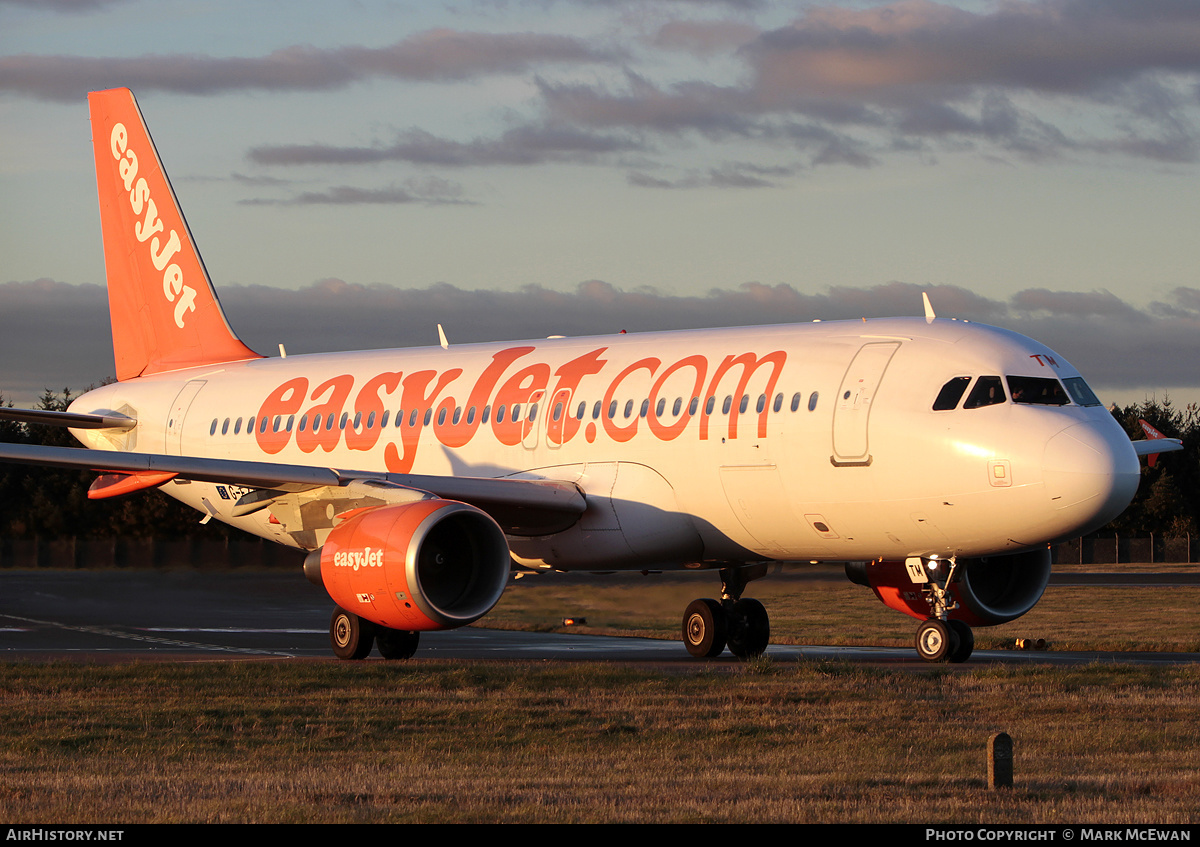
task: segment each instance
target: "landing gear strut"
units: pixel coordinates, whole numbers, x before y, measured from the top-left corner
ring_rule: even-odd
[[[948,613],[959,607],[949,589],[958,574],[958,563],[953,557],[942,563],[932,559],[927,566],[924,559],[908,559],[906,565],[915,578],[914,567],[920,570],[925,579],[923,592],[930,608],[930,618],[921,624],[916,633],[915,644],[918,655],[927,662],[946,662],[959,663],[967,661],[973,651],[974,637],[971,627],[961,620],[949,619]]]
[[[717,657],[727,645],[732,654],[742,659],[761,655],[769,644],[770,634],[769,616],[761,602],[750,598],[742,599],[741,595],[747,583],[766,574],[766,564],[743,568],[724,568],[720,570],[723,585],[721,601],[710,599],[698,599],[689,604],[683,618],[683,640],[688,651],[692,656],[700,658]]]

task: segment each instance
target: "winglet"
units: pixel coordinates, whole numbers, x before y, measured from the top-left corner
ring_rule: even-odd
[[[930,300],[926,292],[922,292],[922,296],[924,309],[924,315],[927,323],[931,323],[936,317],[935,313]]]
[[[117,89],[88,94],[117,377],[121,380],[188,367],[261,358],[238,339],[228,324],[131,90]]]
[[[441,324],[438,322],[437,327],[440,346],[444,349],[448,349],[449,343],[446,335]]]

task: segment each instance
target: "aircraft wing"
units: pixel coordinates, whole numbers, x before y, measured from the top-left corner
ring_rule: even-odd
[[[1134,441],[1133,444],[1135,451],[1139,457],[1146,457],[1148,467],[1154,467],[1159,454],[1183,449],[1182,440],[1173,438],[1169,438],[1144,419],[1139,419],[1139,424],[1146,436],[1146,440]]]
[[[0,443],[0,462],[97,471],[105,474],[97,482],[102,489],[113,488],[111,494],[90,494],[101,497],[153,487],[174,478],[241,486],[262,490],[248,495],[240,515],[252,512],[257,504],[266,505],[274,496],[323,488],[343,488],[359,481],[374,481],[390,487],[433,494],[438,497],[468,503],[491,515],[507,533],[525,535],[557,531],[573,524],[587,507],[584,496],[575,484],[551,480],[435,476],[351,470],[314,466],[167,455]],[[126,482],[113,482],[114,475]]]
[[[1167,438],[1151,439],[1132,441],[1135,451],[1139,457],[1143,457],[1182,450],[1183,446],[1181,439]]]

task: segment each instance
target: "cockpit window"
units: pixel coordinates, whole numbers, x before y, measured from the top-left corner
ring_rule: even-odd
[[[973,409],[1007,402],[1000,376],[981,376],[976,382],[963,406],[964,409]]]
[[[970,382],[970,377],[963,376],[951,379],[943,386],[934,402],[932,409],[936,411],[952,410],[956,408]]]
[[[1055,378],[1015,376],[1009,375],[1007,379],[1010,392],[1014,403],[1047,405],[1067,405],[1070,401],[1066,392],[1061,384]]]
[[[1086,383],[1082,377],[1070,377],[1063,380],[1065,386],[1073,401],[1080,406],[1097,406],[1102,405],[1100,401]]]

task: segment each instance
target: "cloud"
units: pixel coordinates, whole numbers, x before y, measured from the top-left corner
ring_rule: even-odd
[[[96,11],[104,7],[127,2],[129,0],[0,0],[0,6],[8,5],[29,7],[39,10],[49,10],[54,12],[73,13],[84,13]]]
[[[446,167],[533,165],[554,162],[591,163],[608,154],[642,150],[643,144],[635,139],[593,133],[566,126],[531,125],[510,129],[497,138],[458,142],[415,129],[400,134],[395,143],[386,146],[350,147],[317,144],[259,146],[248,151],[250,160],[261,165],[335,165],[395,162]]]
[[[1105,290],[1090,292],[1056,292],[1043,289],[1026,289],[1015,294],[1012,299],[1012,306],[1019,313],[1069,314],[1075,317],[1105,317],[1136,321],[1145,318],[1145,315],[1122,301],[1115,295]]]
[[[748,51],[759,78],[758,87],[763,96],[786,100],[798,96],[854,96],[881,102],[898,103],[916,92],[941,89],[949,93],[967,86],[987,86],[1053,93],[1094,93],[1150,72],[1195,73],[1200,67],[1200,8],[1193,4],[1162,0],[1146,2],[1091,2],[1087,0],[1043,0],[1039,2],[1006,2],[992,11],[976,13],[923,0],[906,0],[865,10],[814,6],[795,24],[765,33]]]
[[[685,297],[648,288],[626,291],[600,280],[586,281],[565,292],[532,286],[514,291],[467,290],[444,284],[422,289],[402,289],[326,279],[299,290],[234,285],[221,287],[222,303],[234,328],[253,349],[273,352],[282,341],[290,354],[403,346],[431,346],[437,342],[436,323],[443,323],[452,344],[539,338],[557,334],[578,336],[692,328],[787,323],[921,314],[921,290],[928,291],[938,314],[1007,327],[1048,344],[1079,368],[1098,390],[1200,389],[1200,289],[1180,288],[1166,301],[1140,310],[1106,292],[1055,292],[1031,289],[1005,303],[953,286],[923,286],[898,281],[869,287],[838,286],[819,293],[804,293],[790,286],[755,283]],[[95,285],[73,286],[51,280],[0,284],[0,393],[19,402],[31,402],[46,388],[79,390],[114,373],[108,322],[105,288]]]
[[[847,164],[862,167],[878,164],[885,152],[931,149],[993,151],[1035,162],[1068,155],[1124,156],[1174,163],[1200,162],[1200,139],[1193,123],[1200,89],[1200,5],[1164,0],[1140,3],[1047,0],[1004,3],[979,13],[927,0],[905,0],[868,9],[808,6],[791,25],[757,33],[748,25],[725,22],[672,21],[659,29],[653,43],[662,49],[687,50],[702,56],[741,43],[736,53],[746,68],[745,79],[733,85],[698,79],[659,83],[628,69],[624,91],[599,83],[540,83],[546,111],[556,119],[597,128],[621,127],[668,137],[692,133],[714,142],[749,138],[775,145],[789,138],[812,153],[811,165]],[[818,131],[838,140],[812,149]]]
[[[676,20],[667,23],[660,27],[653,39],[654,45],[665,49],[686,51],[702,56],[737,48],[754,40],[762,32],[758,27],[737,21],[706,21]]]
[[[423,82],[458,81],[487,75],[521,73],[545,64],[585,64],[611,62],[620,55],[569,36],[532,33],[477,33],[440,29],[420,33],[383,48],[352,46],[329,49],[293,45],[261,57],[221,57],[169,54],[122,58],[95,58],[71,56],[12,55],[0,57],[0,90],[45,100],[75,102],[90,91],[122,85],[140,91],[162,91],[198,95],[253,90],[282,91],[329,91],[371,78],[387,78]]]
[[[350,186],[336,186],[323,191],[307,191],[285,198],[253,198],[240,201],[241,205],[278,205],[287,206],[310,205],[385,205],[408,204],[442,205],[447,204],[474,205],[473,201],[464,198],[462,185],[449,180],[431,176],[406,179],[403,184],[369,189]],[[284,181],[268,181],[260,184],[269,187],[289,184]]]
[[[668,189],[721,188],[772,188],[781,185],[773,178],[791,176],[797,169],[781,166],[769,167],[756,165],[751,163],[730,163],[702,172],[692,172],[679,179],[666,179],[652,176],[642,171],[630,172],[627,176],[627,183],[636,187]]]

